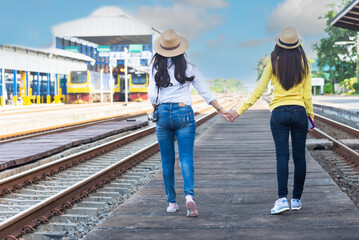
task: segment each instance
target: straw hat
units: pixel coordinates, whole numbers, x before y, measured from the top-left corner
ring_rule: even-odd
[[[161,36],[157,38],[154,42],[154,50],[159,54],[165,57],[172,57],[177,56],[182,54],[187,50],[189,46],[189,42],[183,37],[177,34],[174,30],[170,29],[165,31],[164,31]]]
[[[287,49],[293,49],[298,47],[302,43],[302,39],[299,39],[298,35],[295,29],[291,27],[287,27],[282,30],[279,36],[278,35],[275,39],[276,44],[281,47]]]

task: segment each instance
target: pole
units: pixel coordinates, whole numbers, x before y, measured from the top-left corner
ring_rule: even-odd
[[[46,103],[49,104],[51,103],[51,84],[50,75],[51,77],[50,73],[47,73],[47,90]]]
[[[4,91],[6,91],[6,84],[4,72],[5,72],[3,58],[4,60],[3,55],[3,50],[1,46],[1,71],[2,87],[2,91],[1,106],[4,107],[5,107],[5,97],[7,98],[8,93]]]
[[[112,66],[110,63],[110,87],[111,91],[110,95],[111,105],[113,104],[113,94],[114,84],[112,72]]]
[[[36,100],[37,98],[37,104],[40,104],[40,74],[41,73],[37,72],[37,86],[36,84],[37,88],[37,95]]]
[[[356,63],[356,74],[357,82],[359,82],[359,34],[357,34],[356,45],[357,54]]]
[[[30,102],[29,97],[29,87],[30,89],[29,82],[29,71],[26,71],[25,74],[26,74],[25,83],[25,93],[23,101],[23,105],[30,105],[29,100]]]
[[[125,66],[125,104],[127,107],[128,101],[128,65],[127,67],[128,63],[128,49],[126,48],[124,49],[125,53],[125,58],[124,62]]]
[[[5,75],[5,68],[2,68],[1,70],[2,86],[2,96],[3,94],[2,102],[2,106],[5,107],[5,98],[7,98],[6,86]],[[6,93],[6,97],[5,95]]]
[[[13,70],[14,78],[14,88],[13,95],[14,105],[17,106],[17,70]]]
[[[101,96],[101,103],[103,103],[103,69],[101,69],[100,74],[100,82]],[[111,78],[110,81],[111,83]]]
[[[5,106],[3,105],[4,91],[2,86],[4,85],[3,76],[2,75],[2,71],[0,76],[1,90],[1,95],[0,99],[1,97],[1,102],[0,103],[1,107]],[[0,70],[3,71],[3,69]]]

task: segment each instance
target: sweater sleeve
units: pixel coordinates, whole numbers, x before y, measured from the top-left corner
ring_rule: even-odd
[[[307,111],[307,114],[311,116],[312,119],[314,119],[313,107],[312,100],[312,89],[310,69],[309,67],[309,72],[305,79],[304,80],[303,94],[305,107]]]
[[[271,78],[272,73],[272,69],[271,62],[269,62],[265,68],[265,69],[256,88],[243,104],[236,110],[239,115],[240,115],[256,102],[262,95],[268,84]]]

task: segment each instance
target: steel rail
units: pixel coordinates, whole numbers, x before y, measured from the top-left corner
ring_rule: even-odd
[[[0,196],[14,192],[23,188],[29,185],[38,183],[42,179],[48,176],[51,176],[58,173],[58,172],[63,171],[93,158],[100,155],[131,142],[155,132],[155,126],[124,136],[120,138],[103,144],[80,152],[64,158],[59,159],[23,172],[4,179],[0,181]],[[196,115],[201,113],[207,111],[213,107],[208,107],[208,108],[198,111],[194,114]]]
[[[111,141],[80,152],[67,157],[62,158],[23,172],[7,178],[0,181],[0,196],[14,192],[28,185],[35,184],[45,177],[53,175],[84,162],[93,158],[100,155],[122,146],[126,144],[134,141],[140,138],[155,132],[155,126],[127,135]]]
[[[44,200],[24,211],[0,223],[0,239],[15,239],[25,233],[32,232],[37,225],[49,222],[49,218],[63,213],[67,208],[71,208],[73,204],[79,202],[97,190],[118,177],[125,172],[159,151],[158,142],[155,142],[149,146],[129,156],[99,172],[76,184]],[[94,152],[94,149],[90,149],[78,154],[74,157],[69,157],[65,159],[72,161],[76,159],[88,160],[87,157],[94,157],[101,154]],[[117,147],[118,140],[114,140],[97,147],[96,150],[101,149],[101,153],[104,153]],[[217,112],[213,112],[202,117],[196,121],[198,127],[199,126],[217,114]],[[11,182],[26,173],[22,173],[8,179],[7,183]],[[140,132],[154,132],[155,126]],[[43,170],[46,165],[40,167],[36,170]],[[134,132],[131,137],[138,136]],[[64,162],[59,160],[55,162]],[[226,108],[231,104],[227,104]]]
[[[342,155],[351,163],[356,164],[354,165],[359,165],[359,153],[356,152],[344,144],[337,140],[320,130],[316,128],[315,127],[311,133],[316,137],[319,138],[324,138],[329,140],[333,142],[334,150],[338,153]]]
[[[325,117],[318,114],[315,114],[315,118],[327,124],[336,128],[340,129],[345,132],[355,136],[359,138],[359,130],[355,128],[349,126],[333,120]]]
[[[151,111],[148,110],[141,111],[135,112],[128,114],[116,116],[112,116],[108,118],[103,118],[86,121],[55,126],[42,129],[38,129],[26,131],[18,133],[11,134],[5,135],[0,136],[0,144],[11,142],[18,141],[26,139],[45,135],[53,133],[62,132],[82,128],[88,126],[94,125],[105,122],[111,121],[115,121],[125,120],[128,118],[134,118],[146,115]]]
[[[30,138],[49,134],[53,133],[66,131],[80,128],[97,124],[104,122],[112,121],[117,120],[124,120],[127,118],[134,118],[142,116],[148,114],[153,109],[148,109],[146,110],[138,111],[126,114],[120,114],[120,115],[101,118],[89,120],[73,123],[58,125],[51,127],[46,127],[46,128],[30,130],[11,134],[0,135],[0,144],[16,141],[22,140]],[[205,101],[203,100],[197,100],[192,103],[198,104]]]

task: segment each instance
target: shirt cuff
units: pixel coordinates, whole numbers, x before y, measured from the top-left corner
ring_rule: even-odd
[[[209,106],[211,102],[215,100],[217,100],[214,96],[210,98],[204,98],[204,99]]]

